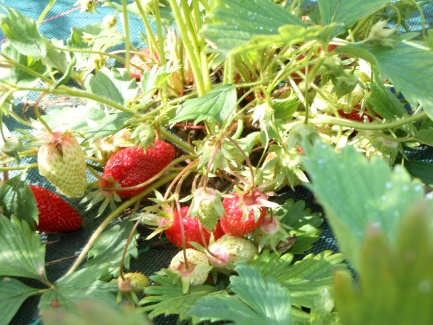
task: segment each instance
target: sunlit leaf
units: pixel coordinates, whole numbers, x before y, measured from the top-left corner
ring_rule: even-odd
[[[46,40],[39,34],[36,23],[34,20],[21,14],[18,10],[1,6],[9,15],[0,17],[3,32],[14,47],[22,54],[33,57],[36,60],[46,55],[47,49],[46,44]]]
[[[247,1],[223,0],[221,3],[210,15],[216,22],[205,25],[204,35],[215,44],[219,51],[228,52],[234,48],[246,44],[252,39],[257,36],[271,36],[279,34],[278,30],[281,26],[290,24],[291,25],[306,26],[306,24],[292,14],[283,7],[276,4],[268,0],[255,0]]]
[[[348,28],[349,28],[360,19],[370,15],[381,9],[391,1],[389,0],[318,0],[319,8],[323,24],[329,24],[334,22],[338,23],[342,23]]]

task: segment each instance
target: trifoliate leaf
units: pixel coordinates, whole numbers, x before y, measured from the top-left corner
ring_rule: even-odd
[[[141,310],[150,313],[148,314],[151,319],[159,315],[170,314],[179,315],[180,320],[187,319],[186,312],[198,299],[218,291],[215,287],[207,285],[195,286],[190,286],[187,294],[182,294],[182,284],[178,275],[168,270],[162,270],[163,274],[156,274],[148,277],[158,285],[147,287],[144,292],[147,296],[139,302],[144,306]]]
[[[41,244],[41,240],[38,234],[34,232],[26,221],[20,221],[16,216],[12,215],[10,220],[4,216],[0,216],[0,276],[16,276],[36,279],[46,283],[45,260],[45,246]]]
[[[95,301],[82,300],[76,303],[79,313],[69,313],[64,310],[60,310],[52,309],[41,313],[43,324],[48,325],[93,325],[97,324],[112,325],[149,325],[153,324],[146,316],[137,309],[134,309],[129,306],[122,306],[121,310],[114,309]]]
[[[205,95],[198,98],[187,100],[176,112],[176,116],[169,122],[174,123],[189,120],[194,120],[194,125],[204,120],[208,121],[219,122],[221,126],[225,124],[234,113],[236,105],[236,90],[234,86],[226,84],[215,88]]]
[[[269,277],[263,277],[258,271],[244,263],[237,265],[236,270],[238,274],[230,277],[230,288],[234,295],[229,295],[225,292],[205,297],[198,300],[188,311],[188,315],[196,317],[202,321],[208,320],[215,321],[221,320],[228,321],[232,321],[239,325],[280,324],[289,324],[291,319],[291,303],[290,292],[276,281]]]
[[[119,267],[126,242],[133,228],[133,223],[124,220],[123,222],[114,226],[101,234],[92,246],[88,254],[89,259],[86,264],[87,266],[94,265],[99,265],[105,263],[110,264],[110,273],[116,278],[119,274]],[[138,235],[136,234],[129,244],[124,261],[124,267],[129,270],[129,266],[131,257],[137,258],[138,255],[136,239]]]
[[[46,55],[47,48],[45,39],[39,34],[36,22],[32,19],[21,14],[18,10],[1,6],[9,15],[3,15],[0,20],[3,32],[14,47],[22,54],[33,57],[36,60]]]
[[[418,181],[413,181],[408,173],[400,166],[396,166],[393,172],[385,161],[374,156],[370,161],[353,147],[349,146],[343,148],[340,153],[335,152],[332,148],[324,144],[318,143],[313,146],[306,143],[302,146],[306,153],[304,164],[312,182],[308,185],[317,196],[319,202],[323,207],[341,249],[347,258],[355,267],[359,267],[359,259],[360,247],[367,225],[375,222],[390,239],[394,237],[403,216],[412,205],[423,198],[424,192],[422,184]]]
[[[11,320],[20,307],[23,302],[29,297],[38,293],[39,289],[32,288],[13,278],[6,277],[1,279],[0,280],[0,325],[5,325],[10,324]]]
[[[360,261],[359,266],[356,270],[360,280],[355,283],[351,277],[346,274],[336,273],[335,282],[335,292],[336,306],[343,324],[414,324],[429,325],[433,317],[433,311],[430,303],[433,298],[433,274],[431,270],[433,266],[433,237],[432,220],[433,204],[431,198],[428,202],[424,201],[414,205],[401,221],[394,237],[390,238],[381,228],[377,228],[374,223],[369,224],[367,231],[360,249]]]
[[[39,304],[39,310],[44,311],[55,309],[64,310],[70,312],[77,312],[76,302],[83,300],[97,301],[114,308],[118,308],[116,301],[116,297],[113,293],[117,291],[117,283],[109,283],[101,281],[100,279],[109,276],[108,264],[103,265],[90,266],[61,278],[55,282],[53,287],[45,292],[41,297]]]
[[[38,210],[36,205],[36,201],[31,191],[22,175],[17,175],[4,183],[0,188],[0,204],[3,210],[4,215],[9,218],[13,215],[17,216],[17,218],[27,223],[31,230],[35,230],[35,221],[38,221]]]

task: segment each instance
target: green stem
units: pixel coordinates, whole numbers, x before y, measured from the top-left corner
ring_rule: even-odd
[[[38,166],[37,162],[32,164],[27,165],[23,166],[23,165],[16,166],[0,167],[0,171],[7,171],[20,170],[24,170],[32,168],[37,168]]]
[[[169,0],[170,5],[182,40],[184,44],[188,60],[190,62],[194,77],[196,86],[197,87],[198,95],[201,96],[206,93],[202,74],[201,67],[197,59],[199,53],[195,53],[193,46],[190,39],[187,27],[184,21],[184,17],[182,16],[180,7],[177,3],[177,0]]]
[[[153,51],[156,46],[156,40],[150,25],[149,22],[147,15],[140,1],[141,0],[135,0],[135,2],[139,11],[141,18],[143,21],[146,31],[146,36],[148,40],[148,46],[150,50],[150,52],[154,52]]]
[[[14,66],[33,76],[34,76],[49,84],[51,84],[54,82],[49,78],[48,78],[43,75],[38,73],[24,65],[12,59],[6,55],[5,56],[4,52],[0,52],[1,56],[2,56],[10,63]]]
[[[327,124],[343,126],[353,128],[359,130],[383,130],[392,129],[400,127],[404,125],[410,124],[416,121],[423,119],[427,117],[427,112],[422,112],[416,115],[412,115],[404,119],[398,120],[393,122],[380,124],[374,123],[365,123],[353,122],[349,120],[331,117],[325,117],[323,118],[321,117],[308,120],[310,124]]]
[[[54,4],[55,4],[56,0],[50,0],[48,4],[44,9],[40,15],[36,23],[37,25],[38,26],[39,26],[47,14]]]
[[[160,131],[161,135],[162,135],[168,139],[168,140],[184,150],[189,153],[194,155],[195,153],[194,148],[188,144],[172,133],[168,131],[164,128],[161,128]]]
[[[50,127],[42,117],[40,114],[38,106],[40,101],[47,93],[45,92],[46,93],[41,93],[37,98],[34,104],[34,113],[36,118],[46,129],[50,134],[51,135],[53,135],[53,132]]]
[[[124,30],[125,38],[125,68],[128,75],[130,74],[130,45],[129,24],[129,18],[127,6],[127,0],[122,0],[123,21]]]
[[[158,0],[154,0],[155,12],[155,16],[157,29],[156,29],[158,41],[157,45],[158,47],[158,54],[161,66],[165,66],[167,62],[166,61],[164,43],[164,38],[162,30],[163,23],[162,22],[159,8],[159,4]],[[166,104],[167,102],[168,85],[168,81],[166,78],[162,84],[162,94],[161,98],[163,103]]]
[[[93,233],[89,240],[84,247],[80,254],[77,258],[74,263],[70,268],[65,274],[65,276],[70,274],[74,272],[81,264],[91,248],[99,236],[108,225],[126,209],[143,198],[150,193],[155,189],[167,183],[176,177],[176,174],[173,173],[166,176],[144,191],[128,200],[123,203],[112,212],[98,227]]]
[[[135,112],[129,110],[121,105],[106,98],[99,96],[83,91],[75,89],[70,88],[63,85],[58,88],[54,89],[48,88],[44,88],[22,87],[17,87],[17,90],[34,91],[49,93],[56,95],[68,95],[73,97],[90,99],[98,102],[112,107],[122,111],[130,113],[135,114]]]

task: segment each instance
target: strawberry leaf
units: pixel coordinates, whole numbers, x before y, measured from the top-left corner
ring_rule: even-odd
[[[13,214],[10,220],[4,216],[0,216],[0,276],[13,276],[31,278],[47,283],[45,268],[45,246],[41,244],[40,236],[32,230],[27,222],[18,220]]]
[[[283,216],[280,222],[291,228],[288,229],[293,229],[290,234],[296,234],[296,240],[294,245],[290,248],[289,252],[293,254],[303,254],[308,250],[312,248],[312,244],[320,238],[321,230],[319,228],[323,222],[320,212],[311,212],[311,209],[305,207],[305,202],[301,200],[295,202],[293,199],[289,199],[275,211],[276,216]]]
[[[412,176],[417,178],[421,180],[425,185],[431,187],[429,188],[433,188],[433,163],[429,162],[422,161],[416,160],[408,160],[410,161],[405,161],[404,165],[405,167]]]
[[[172,314],[179,315],[180,320],[188,318],[186,314],[187,310],[199,299],[205,296],[216,292],[216,288],[207,285],[197,286],[190,286],[187,294],[182,294],[182,285],[178,275],[168,270],[162,270],[161,273],[150,276],[150,279],[159,285],[147,287],[144,292],[147,296],[139,302],[145,306],[141,308],[142,311],[149,312],[149,317],[153,318],[159,315],[168,314]]]
[[[90,79],[86,88],[91,93],[110,100],[116,103],[123,105],[125,104],[125,100],[120,90],[116,86],[112,79],[112,76],[109,75],[100,70],[98,70]]]
[[[394,237],[403,216],[410,206],[422,199],[424,195],[422,184],[418,181],[412,181],[410,175],[400,166],[396,166],[393,172],[385,160],[375,157],[369,160],[354,148],[350,146],[345,147],[337,154],[332,148],[324,144],[318,143],[313,146],[306,143],[302,146],[306,151],[305,167],[312,181],[309,186],[317,196],[324,209],[330,224],[337,239],[341,250],[355,267],[359,267],[359,258],[360,246],[365,234],[366,226],[374,221],[390,239]],[[354,189],[354,183],[356,190],[347,190]]]
[[[2,46],[1,50],[3,54],[7,56],[11,59],[17,62],[33,71],[43,74],[46,70],[46,67],[43,65],[41,60],[36,60],[21,53],[12,46],[11,43],[7,43]],[[0,74],[3,80],[7,80],[13,84],[25,87],[30,87],[36,83],[38,79],[34,76],[30,74],[19,68],[4,68],[0,67]],[[24,94],[21,91],[20,94]]]
[[[92,137],[95,140],[99,139],[99,138],[111,135],[117,132],[122,129],[125,125],[126,121],[130,119],[134,115],[126,112],[118,112],[109,115],[101,120],[97,126],[89,129],[88,132],[88,138]]]
[[[229,121],[231,116],[233,116],[236,105],[236,90],[234,86],[226,84],[215,88],[205,95],[201,97],[185,101],[185,103],[177,109],[175,117],[169,122],[174,123],[189,120],[194,120],[194,125],[205,120],[207,121],[218,122],[223,125]]]
[[[353,24],[362,18],[373,14],[388,4],[391,0],[331,0],[333,1],[325,0],[319,0],[318,3],[321,17],[324,25],[332,23],[342,23],[346,28],[350,28]]]
[[[58,128],[71,129],[77,132],[89,130],[89,121],[98,121],[104,118],[105,114],[102,110],[93,107],[83,106],[75,106],[71,107],[65,107],[61,109],[50,110],[44,117],[45,122],[50,126],[54,128],[56,127]],[[86,118],[82,119],[84,115]]]
[[[201,322],[207,320],[214,321],[232,321],[237,323],[257,325],[262,324],[289,324],[291,319],[291,301],[290,292],[276,281],[269,277],[264,277],[256,270],[246,264],[240,263],[236,268],[238,275],[234,275],[230,277],[230,288],[234,295],[230,295],[224,292],[199,299],[188,311],[188,315],[199,318]]]
[[[36,60],[46,55],[47,51],[46,41],[39,33],[37,27],[36,22],[30,18],[22,15],[18,10],[1,6],[8,14],[0,16],[1,27],[5,35],[14,47],[16,49],[22,54],[33,57]]]
[[[76,312],[77,308],[76,304],[78,301],[87,300],[97,301],[116,309],[118,306],[116,303],[116,296],[112,293],[118,291],[117,283],[109,283],[99,280],[110,275],[107,263],[102,265],[88,267],[65,276],[56,281],[53,287],[46,291],[41,297],[39,304],[40,310],[44,312],[53,309],[57,309],[72,312]]]
[[[255,268],[265,277],[272,277],[283,286],[289,289],[292,299],[292,303],[296,306],[312,307],[314,303],[314,298],[320,293],[322,289],[331,287],[332,282],[332,277],[334,270],[338,267],[344,267],[342,254],[333,254],[329,251],[325,251],[317,255],[310,254],[294,264],[290,266],[293,256],[286,254],[281,256],[278,254],[265,251],[250,265]]]
[[[36,205],[36,201],[31,191],[22,175],[17,175],[4,183],[0,188],[0,205],[2,206],[4,215],[9,218],[13,215],[17,216],[20,220],[26,221],[31,230],[35,230],[35,221],[38,221],[38,210]]]
[[[411,324],[415,319],[417,324],[430,324],[433,314],[430,303],[433,298],[433,291],[431,287],[433,280],[433,274],[431,270],[433,266],[433,232],[431,218],[433,210],[432,200],[420,202],[411,208],[400,223],[395,235],[390,241],[388,235],[381,229],[370,223],[361,247],[359,268],[357,270],[360,282],[354,283],[353,279],[346,274],[336,273],[335,282],[335,291],[336,307],[339,313],[342,324]]]
[[[110,264],[110,273],[116,278],[119,274],[119,267],[122,257],[125,245],[128,238],[133,227],[133,222],[125,221],[114,226],[100,235],[93,245],[88,254],[89,259],[86,264],[87,266],[94,265],[98,265],[106,263]],[[129,245],[126,254],[124,262],[124,267],[129,270],[129,266],[131,257],[137,258],[138,255],[136,239],[138,235],[136,231],[136,233]]]
[[[38,294],[39,289],[32,288],[15,279],[6,277],[0,280],[0,325],[5,325],[10,324],[10,322],[21,305],[28,297]]]
[[[418,141],[429,146],[433,146],[433,128],[430,128],[426,129],[414,130],[414,138]]]

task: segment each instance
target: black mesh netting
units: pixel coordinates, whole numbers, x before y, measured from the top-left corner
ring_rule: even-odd
[[[77,232],[51,235],[43,238],[47,245],[46,257],[49,280],[53,282],[67,271],[74,261],[74,257],[78,254],[104,216],[94,219],[95,210],[85,211],[86,206],[78,204],[81,199],[71,199],[65,198],[84,218],[83,228]],[[67,40],[73,27],[79,28],[97,22],[101,22],[104,16],[113,14],[114,10],[109,7],[98,7],[97,13],[92,14],[80,12],[79,6],[74,6],[76,0],[57,0],[40,27],[40,32],[48,38]],[[140,271],[149,275],[168,265],[172,257],[178,250],[163,238],[155,238],[149,241],[138,239],[139,259],[131,259],[131,271]],[[39,323],[37,305],[39,297],[30,297],[22,305],[11,324],[16,325],[35,324]],[[19,1],[15,0],[3,0],[2,5],[19,10],[23,14],[36,20],[49,1],[33,0]],[[307,206],[314,211],[321,211],[321,207],[317,204],[313,195],[305,187],[297,187],[295,191],[288,189],[279,194],[279,200],[283,201],[289,198],[305,201]],[[327,223],[326,224],[326,215],[321,237],[315,244],[311,252],[316,253],[326,250],[338,251],[337,244]],[[79,104],[76,99],[46,96],[39,106],[48,110]],[[37,94],[31,94],[15,105],[15,112],[24,118],[33,118],[32,106]],[[140,48],[143,44],[141,37],[144,30],[142,23],[139,19],[131,17],[130,26],[130,32],[134,45]],[[422,147],[406,153],[410,158],[418,160],[433,161],[433,149],[429,147]],[[56,189],[38,174],[37,169],[30,169],[27,174],[28,183],[40,185],[54,191]],[[426,19],[426,28],[430,28],[433,21],[433,4],[424,6]],[[409,22],[409,27],[413,30],[419,30],[421,26],[419,16],[415,14]],[[25,127],[11,118],[5,118],[5,122],[9,130]],[[154,321],[159,324],[172,324],[176,321],[176,317],[159,317]],[[0,32],[0,44],[5,42],[5,36]],[[138,230],[145,236],[148,231],[143,227]],[[305,5],[314,5],[315,1],[306,1]],[[35,287],[39,284],[22,279]],[[121,32],[121,23],[116,25]],[[120,4],[120,0],[114,1]],[[30,163],[36,161],[25,161]]]

